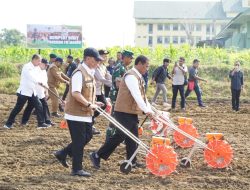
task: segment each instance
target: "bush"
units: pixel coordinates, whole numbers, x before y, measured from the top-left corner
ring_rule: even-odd
[[[0,63],[0,78],[4,78],[11,77],[15,76],[18,72],[18,70],[16,66],[12,64],[6,63]]]

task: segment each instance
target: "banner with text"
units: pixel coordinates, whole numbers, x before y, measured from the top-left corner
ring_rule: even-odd
[[[27,25],[27,47],[30,48],[35,48],[39,49],[46,48],[65,48],[69,49],[78,48],[82,48],[82,26],[57,25]]]

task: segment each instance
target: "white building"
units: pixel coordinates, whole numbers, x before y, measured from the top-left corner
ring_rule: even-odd
[[[166,46],[170,44],[179,44],[188,43],[193,45],[202,40],[212,40],[226,25],[233,17],[250,5],[250,0],[220,0],[222,1],[215,2],[183,1],[135,1],[134,6],[134,16],[136,24],[135,45],[141,47],[153,47],[157,45],[162,45]]]

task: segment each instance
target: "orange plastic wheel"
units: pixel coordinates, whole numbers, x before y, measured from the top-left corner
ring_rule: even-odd
[[[210,141],[207,145],[209,149],[205,149],[204,152],[204,156],[206,163],[210,166],[214,168],[224,168],[228,166],[231,162],[233,158],[233,152],[232,148],[229,144],[229,143],[224,140],[212,140],[214,141]],[[210,149],[212,150],[209,150]]]
[[[169,175],[175,171],[176,169],[177,163],[178,165],[177,155],[172,147],[163,145],[156,145],[151,148],[151,153],[152,151],[153,155],[150,153],[147,154],[146,159],[146,165],[149,171],[154,175],[163,177]]]
[[[176,131],[175,131],[173,135],[174,140],[176,143],[178,145],[183,148],[188,148],[193,146],[195,142],[182,134],[180,132]],[[197,129],[192,125],[188,124],[183,124],[178,127],[178,128],[192,136],[192,137],[196,138],[200,137],[199,136]]]

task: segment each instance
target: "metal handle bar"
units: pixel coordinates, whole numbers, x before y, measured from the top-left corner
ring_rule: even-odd
[[[153,155],[154,155],[150,150],[148,146],[139,139],[139,138],[134,135],[127,129],[117,121],[111,116],[104,111],[104,110],[99,107],[97,107],[96,110],[112,123],[125,134],[134,141],[145,150]]]
[[[194,141],[194,142],[198,144],[202,147],[208,149],[212,151],[212,150],[208,148],[206,144],[199,140],[195,138],[189,134],[178,128],[170,119],[166,117],[154,107],[152,105],[151,107],[153,111],[154,111],[156,115],[155,119],[167,125],[180,133],[185,136]],[[161,117],[156,117],[159,116]]]

